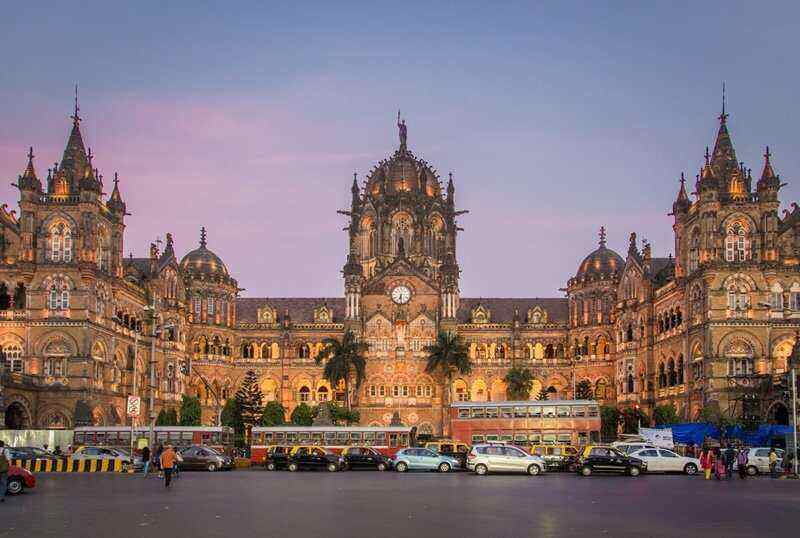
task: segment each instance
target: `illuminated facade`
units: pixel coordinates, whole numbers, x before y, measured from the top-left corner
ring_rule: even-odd
[[[455,186],[451,175],[444,185],[433,167],[409,151],[405,123],[400,123],[400,145],[392,155],[375,165],[361,185],[353,178],[351,207],[342,212],[349,220],[342,296],[325,298],[238,298],[239,286],[222,260],[210,250],[204,229],[198,247],[178,260],[170,233],[164,245],[151,244],[148,258],[123,257],[123,239],[126,211],[116,176],[110,198],[102,198],[103,181],[83,143],[77,107],[63,159],[41,183],[35,170],[33,151],[16,185],[20,190],[19,214],[3,207],[0,216],[0,344],[5,354],[4,417],[8,427],[70,427],[80,423],[125,424],[125,398],[134,392],[144,397],[146,417],[152,395],[155,410],[177,405],[183,393],[200,396],[204,423],[213,423],[225,398],[232,397],[246,370],[256,371],[266,400],[279,400],[290,411],[298,404],[344,399],[343,388],[329,385],[314,360],[326,337],[339,337],[350,328],[368,345],[367,379],[352,399],[364,425],[387,425],[394,416],[425,433],[437,433],[448,408],[441,380],[425,374],[426,348],[440,330],[456,331],[466,340],[474,365],[472,374],[454,378],[449,394],[457,401],[496,401],[506,399],[505,374],[514,365],[531,368],[536,378],[530,398],[545,390],[554,398],[573,398],[575,385],[586,380],[593,396],[605,404],[639,405],[646,411],[669,401],[684,418],[695,418],[703,406],[714,405],[733,413],[756,413],[740,396],[760,391],[759,416],[784,420],[779,385],[800,313],[800,210],[778,215],[780,182],[767,155],[762,175],[752,190],[750,171],[737,162],[723,113],[715,147],[697,179],[697,199],[691,203],[683,182],[673,208],[676,258],[653,258],[649,244],[639,249],[634,233],[625,259],[607,247],[604,229],[598,247],[583,260],[567,284],[565,298],[468,298],[460,297]]]

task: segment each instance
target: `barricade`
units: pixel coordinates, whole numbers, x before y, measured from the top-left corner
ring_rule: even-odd
[[[98,459],[79,459],[66,458],[58,460],[45,459],[29,460],[11,460],[11,465],[17,466],[28,470],[35,473],[58,472],[74,473],[81,472],[127,472],[129,469],[123,469],[123,465],[121,460]]]

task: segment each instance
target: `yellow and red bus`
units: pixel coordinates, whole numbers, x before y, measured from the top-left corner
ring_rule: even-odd
[[[305,426],[288,425],[268,427],[253,427],[251,434],[251,459],[253,463],[263,463],[267,447],[275,445],[295,445],[318,446],[338,451],[350,446],[369,446],[390,457],[399,450],[414,445],[416,438],[416,428],[404,426]]]
[[[176,447],[195,445],[205,445],[224,453],[231,453],[234,445],[234,433],[231,427],[203,426],[157,426],[153,428],[155,444],[170,444]],[[73,446],[85,445],[92,446],[108,446],[128,450],[131,445],[131,426],[97,426],[95,427],[75,427],[73,435]],[[134,427],[133,434],[134,445],[138,447],[140,439],[149,440],[150,428],[146,426]]]
[[[569,445],[578,446],[600,441],[601,422],[598,402],[589,400],[546,400],[538,401],[455,402],[451,404],[450,415],[452,437],[467,444],[494,441],[506,442],[523,446],[538,445]]]

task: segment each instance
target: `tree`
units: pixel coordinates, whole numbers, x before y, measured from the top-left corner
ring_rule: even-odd
[[[261,419],[261,426],[279,426],[285,424],[285,409],[278,401],[273,400],[268,402],[264,407]]]
[[[616,439],[618,428],[620,421],[620,412],[616,407],[610,406],[600,406],[601,424],[601,431],[602,439],[605,441]]]
[[[323,340],[324,347],[317,356],[315,360],[318,365],[324,361],[323,377],[330,382],[333,387],[337,386],[340,382],[344,383],[346,404],[347,409],[351,410],[351,384],[355,381],[355,390],[357,394],[366,376],[366,361],[364,354],[368,348],[367,343],[359,342],[352,330],[347,330],[340,341],[334,338],[327,338]]]
[[[334,425],[348,425],[357,424],[360,419],[360,414],[358,411],[350,410],[338,405],[335,402],[330,401],[322,403],[318,406],[314,408],[313,417],[316,418],[323,412],[323,409],[327,409],[330,417]]]
[[[545,401],[549,399],[549,394],[550,394],[549,390],[543,387],[539,392],[536,397],[536,400],[541,401]]]
[[[156,420],[156,426],[166,426],[171,425],[168,422],[166,410],[162,408],[159,412],[159,413]]]
[[[587,380],[581,380],[576,386],[576,390],[575,399],[582,400],[590,400],[594,399],[594,395],[591,383]]]
[[[311,426],[313,423],[314,410],[304,402],[302,402],[293,410],[290,417],[292,424],[303,426]]]
[[[201,425],[202,408],[199,399],[194,396],[183,395],[180,410],[180,426],[197,426]]]
[[[244,429],[242,419],[241,410],[237,401],[235,398],[230,398],[226,400],[220,416],[221,425],[233,428],[238,433],[242,433]]]
[[[655,406],[653,414],[653,420],[657,426],[673,424],[677,423],[679,419],[675,406],[670,403],[670,404]]]
[[[507,397],[511,400],[528,400],[530,396],[530,392],[533,386],[534,376],[530,369],[513,366],[507,373],[504,379],[507,387],[506,391]]]
[[[263,410],[263,395],[259,386],[257,376],[253,370],[248,370],[240,387],[234,396],[238,406],[246,437],[253,425],[259,423]]]
[[[625,408],[621,413],[621,419],[623,426],[623,432],[629,434],[638,433],[638,429],[640,425],[647,427],[650,423],[650,421],[646,414],[638,407]]]
[[[446,387],[443,393],[446,397],[442,399],[441,430],[444,435],[445,427],[446,407],[451,399],[450,393],[453,375],[457,373],[464,375],[471,373],[472,367],[467,348],[461,337],[454,332],[447,332],[441,331],[437,336],[436,342],[426,347],[425,351],[428,355],[425,371],[430,374],[438,374]]]

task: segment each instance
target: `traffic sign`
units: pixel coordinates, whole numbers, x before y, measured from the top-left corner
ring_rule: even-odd
[[[139,417],[140,413],[141,405],[141,398],[138,396],[129,396],[127,402],[127,417]]]

